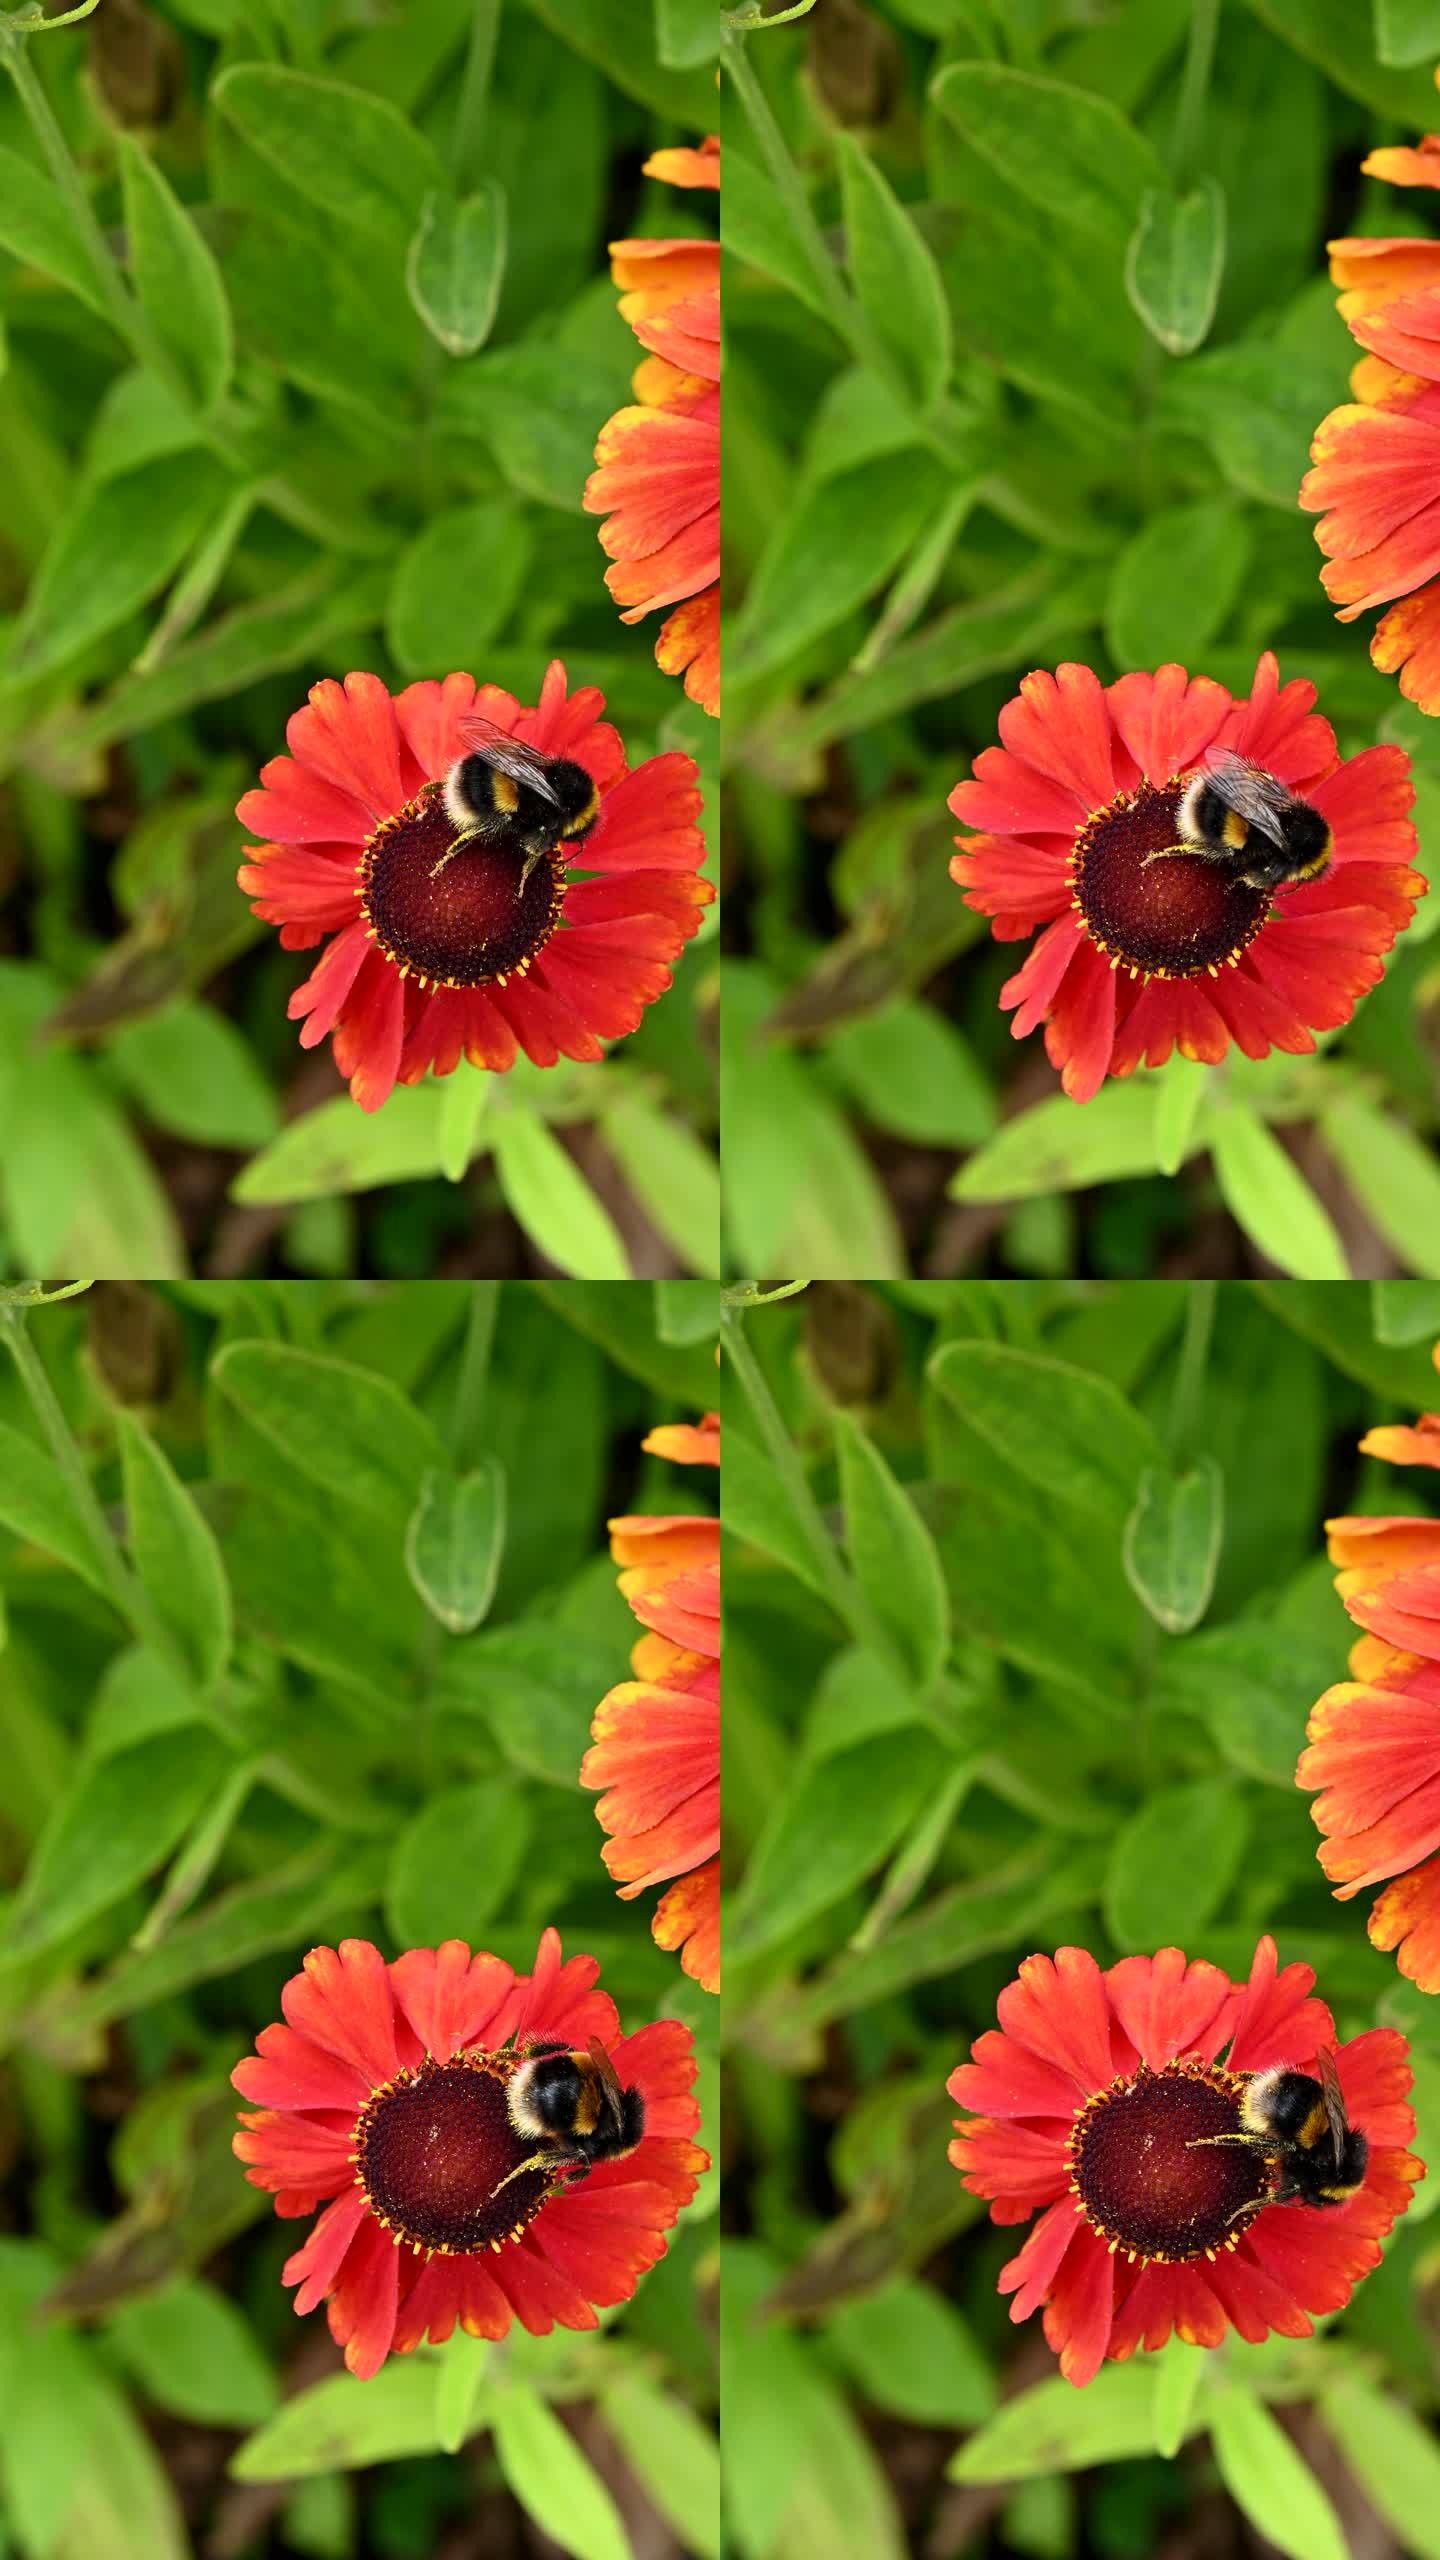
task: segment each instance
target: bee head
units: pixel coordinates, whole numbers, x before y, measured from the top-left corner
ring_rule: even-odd
[[[600,814],[599,794],[591,775],[579,764],[569,760],[557,760],[549,767],[549,778],[563,823],[561,832],[565,841],[577,841],[593,827]]]

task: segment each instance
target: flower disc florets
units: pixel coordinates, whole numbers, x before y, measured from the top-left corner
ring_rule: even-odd
[[[371,833],[358,866],[362,905],[371,937],[406,977],[414,972],[420,986],[474,987],[506,984],[511,974],[524,974],[558,925],[564,904],[564,861],[545,856],[529,865],[518,847],[474,838],[460,840],[444,807],[441,786],[432,783]]]
[[[1158,2072],[1144,2068],[1095,2095],[1080,2113],[1070,2140],[1072,2187],[1093,2230],[1131,2258],[1176,2263],[1232,2246],[1269,2198],[1271,2181],[1263,2155],[1224,2138],[1241,2132],[1239,2100],[1246,2078],[1220,2068],[1173,2064]]]
[[[372,2096],[358,2120],[355,2145],[356,2175],[379,2222],[419,2251],[462,2254],[518,2239],[555,2185],[555,2173],[545,2167],[521,2167],[535,2151],[515,2133],[507,2109],[507,2089],[518,2055],[481,2053],[458,2055],[444,2065],[427,2056],[417,2068],[400,2072]]]
[[[1195,976],[1235,961],[1260,930],[1270,910],[1269,894],[1231,876],[1223,865],[1200,856],[1171,851],[1179,839],[1177,812],[1186,777],[1181,776],[1161,788],[1147,782],[1098,811],[1078,833],[1072,870],[1073,902],[1097,947],[1134,974],[1173,979]]]

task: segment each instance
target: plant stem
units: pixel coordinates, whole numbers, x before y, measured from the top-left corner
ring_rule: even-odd
[[[844,1565],[812,1493],[804,1467],[745,1334],[740,1308],[722,1306],[721,1338],[751,1407],[769,1456],[821,1578],[826,1595],[857,1643],[888,1661],[895,1659],[893,1646]]]
[[[916,438],[952,468],[967,469],[970,457],[942,428],[923,415],[829,253],[789,147],[747,55],[743,33],[730,24],[722,36],[722,60],[751,125],[773,183],[822,296],[830,321],[857,361],[889,387],[898,403],[907,410]]]
[[[503,0],[473,0],[470,37],[450,152],[451,172],[457,195],[464,195],[476,179],[498,40]]]
[[[25,22],[0,18],[0,52],[56,186],[67,207],[85,249],[113,327],[136,362],[159,378],[189,417],[198,438],[232,468],[253,478],[253,462],[241,436],[200,412],[188,382],[128,288],[95,217],[87,189],[42,84],[28,57]],[[281,478],[266,479],[260,493],[279,516],[314,537],[341,548],[334,526],[316,528],[316,511],[308,499]],[[66,23],[52,19],[46,27]]]
[[[1185,1328],[1171,1401],[1167,1432],[1168,1450],[1172,1465],[1178,1470],[1188,1458],[1201,1403],[1216,1308],[1216,1281],[1199,1280],[1191,1282],[1186,1305]]]
[[[1197,156],[1217,38],[1220,0],[1192,0],[1188,43],[1172,137],[1170,160],[1172,182],[1177,196],[1186,190]]]
[[[725,16],[724,26],[739,31],[764,28],[793,22],[809,14],[816,4],[816,0],[792,0],[792,4],[765,14],[760,0],[751,0],[751,5],[742,7]]]
[[[499,1305],[500,1283],[496,1281],[476,1281],[472,1286],[458,1387],[449,1423],[449,1443],[457,1469],[464,1471],[481,1453],[480,1446],[486,1388]]]
[[[0,1324],[31,1405],[69,1491],[116,1610],[139,1643],[158,1653],[188,1684],[188,1675],[178,1647],[151,1607],[147,1595],[128,1567],[98,1501],[81,1451],[28,1332],[23,1311],[12,1305],[0,1306]]]

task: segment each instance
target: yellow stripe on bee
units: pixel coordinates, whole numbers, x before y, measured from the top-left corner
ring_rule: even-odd
[[[1227,809],[1223,823],[1222,832],[1225,843],[1234,850],[1242,850],[1247,842],[1249,831],[1248,823],[1244,817],[1232,809]]]
[[[492,770],[490,778],[492,800],[496,809],[507,814],[513,814],[519,806],[519,790],[514,780],[506,774]]]
[[[598,818],[600,805],[598,790],[592,788],[588,800],[571,823],[573,831],[577,834],[588,828]]]
[[[1310,2111],[1296,2133],[1296,2141],[1305,2149],[1314,2149],[1328,2133],[1330,2121],[1328,2110],[1324,2102],[1320,2100]]]

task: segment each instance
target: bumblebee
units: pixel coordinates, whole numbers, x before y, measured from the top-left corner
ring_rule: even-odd
[[[594,2038],[584,2052],[557,2042],[532,2043],[508,2083],[507,2104],[511,2126],[523,2139],[536,2141],[537,2149],[508,2174],[502,2185],[534,2168],[563,2167],[577,2171],[576,2183],[601,2161],[624,2157],[636,2149],[644,2132],[645,2102],[639,2087],[623,2088],[604,2047]]]
[[[1148,854],[1144,862],[1184,853],[1222,865],[1235,879],[1264,892],[1320,879],[1328,866],[1334,844],[1330,828],[1322,813],[1265,769],[1231,752],[1214,754],[1187,780],[1178,803],[1176,821],[1182,841]]]
[[[1192,2148],[1221,2143],[1238,2143],[1263,2154],[1277,2174],[1269,2201],[1323,2207],[1345,2204],[1363,2185],[1369,2158],[1367,2136],[1349,2125],[1333,2053],[1323,2052],[1317,2058],[1318,2077],[1276,2066],[1251,2077],[1240,2100],[1241,2132],[1203,2137]]]
[[[522,893],[534,867],[563,843],[580,841],[600,818],[600,795],[588,770],[572,760],[544,755],[485,720],[474,716],[459,724],[464,750],[450,767],[442,786],[443,804],[458,836],[432,869],[433,879],[469,841],[511,847],[524,858],[517,893]]]

